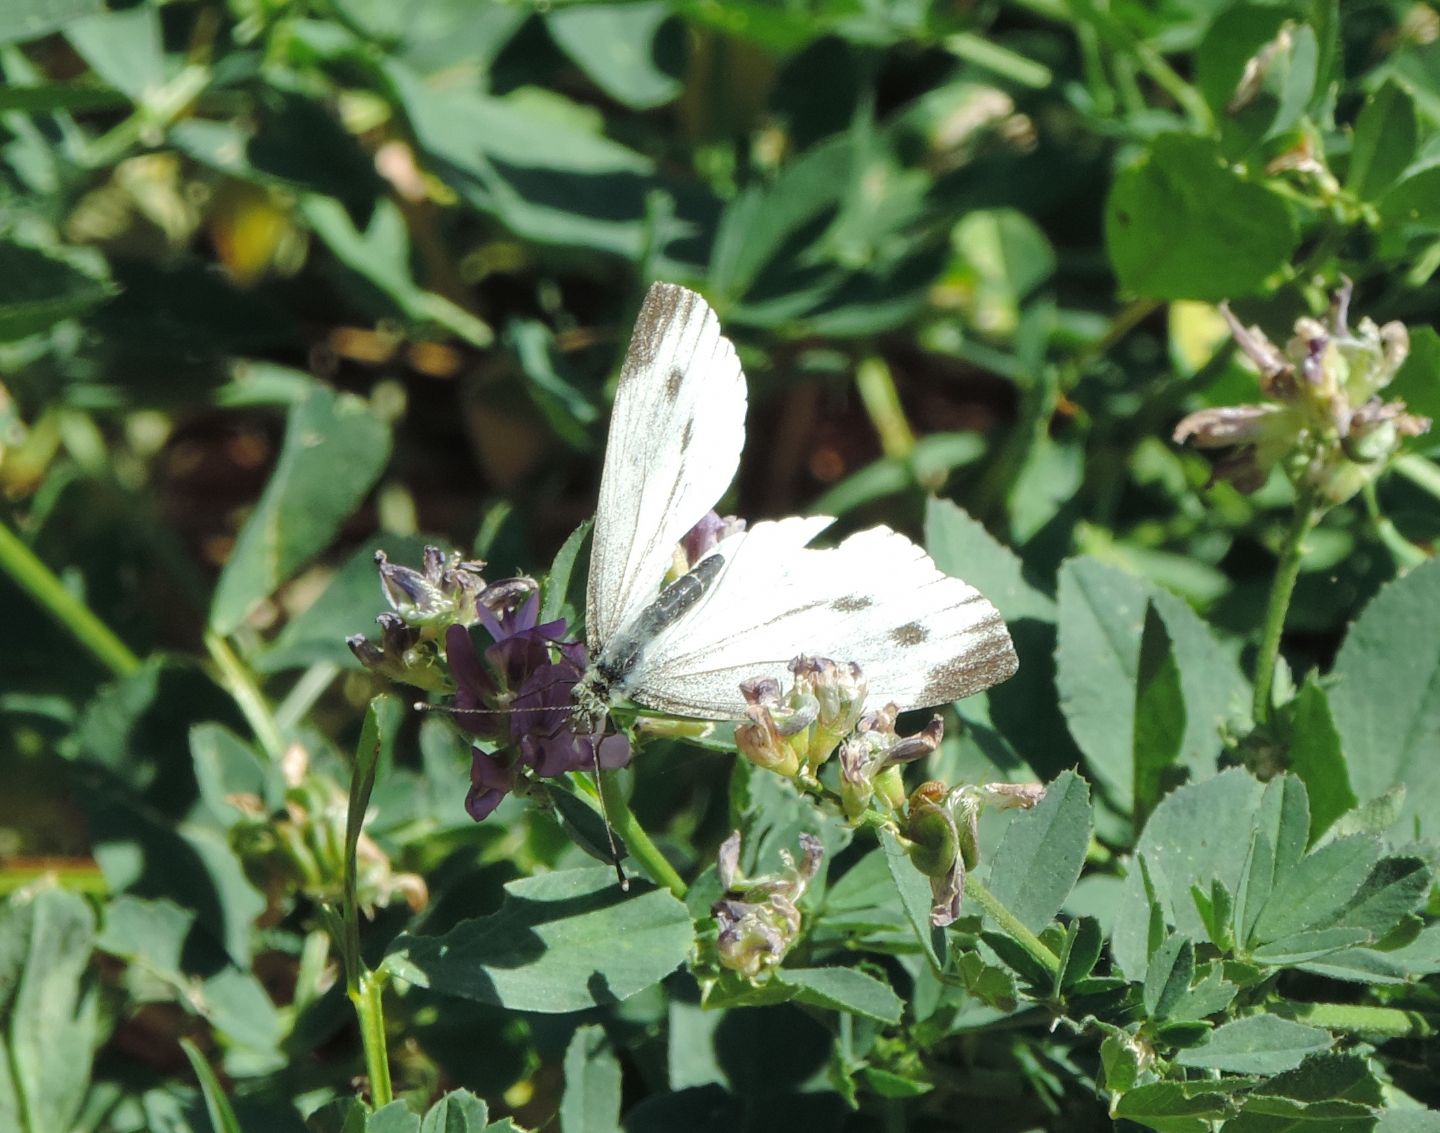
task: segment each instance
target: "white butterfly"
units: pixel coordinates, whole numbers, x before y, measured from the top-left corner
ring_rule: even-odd
[[[834,521],[826,516],[765,521],[723,539],[685,575],[660,591],[680,540],[715,506],[737,471],[745,436],[746,384],[734,348],[721,334],[717,318],[700,296],[674,284],[656,283],[645,297],[619,379],[599,494],[587,591],[586,634],[591,666],[573,692],[576,731],[596,732],[611,701],[622,696],[669,714],[718,720],[744,718],[746,705],[738,686],[749,677],[785,678],[790,660],[801,653],[861,665],[873,706],[893,702],[903,709],[934,706],[967,696],[1008,678],[1018,667],[1010,636],[998,611],[973,587],[940,571],[922,548],[883,525],[851,536],[832,549],[812,549],[806,545]]]

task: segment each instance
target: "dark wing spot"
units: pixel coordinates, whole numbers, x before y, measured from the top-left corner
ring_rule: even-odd
[[[680,441],[680,449],[682,453],[688,451],[693,437],[694,422],[692,418],[685,422],[682,431]]]
[[[922,643],[928,638],[928,632],[919,622],[911,622],[893,629],[890,633],[891,640],[898,645],[905,646],[914,646]]]
[[[684,370],[678,366],[672,366],[666,378],[664,389],[664,394],[666,401],[673,404],[677,399],[686,375]]]
[[[1007,634],[999,633],[983,638],[967,651],[936,666],[927,673],[925,684],[913,707],[926,707],[960,699],[1005,680],[1014,674],[1017,668],[1017,660]]]
[[[874,604],[874,599],[868,595],[846,595],[835,600],[831,605],[831,609],[843,613],[855,612],[865,609]]]

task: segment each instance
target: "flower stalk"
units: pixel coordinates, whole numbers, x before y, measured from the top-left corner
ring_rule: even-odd
[[[122,678],[139,671],[143,662],[86,605],[69,590],[51,570],[4,522],[0,520],[0,567],[93,657],[116,677]]]
[[[1273,711],[1273,684],[1285,621],[1298,576],[1304,552],[1304,542],[1317,523],[1323,511],[1312,493],[1304,493],[1297,502],[1294,518],[1286,536],[1270,591],[1257,660],[1252,711],[1255,724],[1259,727],[1270,723]]]

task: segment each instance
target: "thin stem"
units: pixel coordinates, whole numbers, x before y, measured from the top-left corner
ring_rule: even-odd
[[[385,978],[383,971],[366,970],[360,974],[358,981],[348,989],[359,1023],[367,1075],[370,1083],[372,1104],[377,1109],[393,1101],[393,1088],[390,1074],[382,1000],[382,995]]]
[[[1004,932],[1015,940],[1036,962],[1040,964],[1052,975],[1059,974],[1060,960],[1041,940],[1022,923],[982,884],[974,878],[967,878],[965,891]]]
[[[70,591],[50,569],[4,522],[0,520],[0,567],[48,613],[65,630],[102,665],[117,677],[126,677],[138,671],[143,663],[85,604]]]
[[[1297,500],[1295,516],[1282,548],[1268,603],[1257,661],[1253,705],[1254,722],[1258,727],[1270,722],[1273,706],[1273,683],[1285,621],[1302,561],[1304,540],[1315,526],[1322,512],[1312,493],[1306,492]]]
[[[684,900],[688,890],[686,884],[639,823],[630,807],[629,802],[614,775],[601,773],[599,790],[603,792],[605,807],[614,830],[651,880],[667,889],[680,900]]]
[[[284,753],[285,741],[271,709],[249,671],[230,647],[224,637],[213,631],[207,631],[204,638],[208,652],[219,670],[223,682],[248,722],[254,734],[272,760],[278,761]]]
[[[1376,538],[1386,547],[1400,572],[1407,571],[1429,560],[1430,556],[1421,548],[1405,538],[1381,509],[1373,481],[1364,487],[1362,496],[1368,517]]]

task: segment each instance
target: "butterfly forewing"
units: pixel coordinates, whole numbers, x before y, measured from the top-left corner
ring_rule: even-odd
[[[800,653],[859,663],[869,684],[868,704],[894,702],[903,708],[928,707],[962,698],[1007,678],[1017,667],[1012,643],[999,612],[970,585],[941,573],[921,547],[883,526],[856,534],[831,549],[810,549],[804,545],[831,521],[817,517],[764,523],[722,542],[715,552],[727,560],[702,601],[658,634],[646,648],[643,666],[627,693],[639,702],[664,711],[721,719],[741,717],[746,705],[737,688],[742,680],[761,675],[784,680],[789,661]]]
[[[592,657],[621,628],[656,597],[679,541],[717,502],[735,475],[744,441],[745,383],[733,346],[722,335],[715,315],[698,295],[674,284],[656,283],[644,300],[618,383],[598,501],[587,593],[587,643]]]

